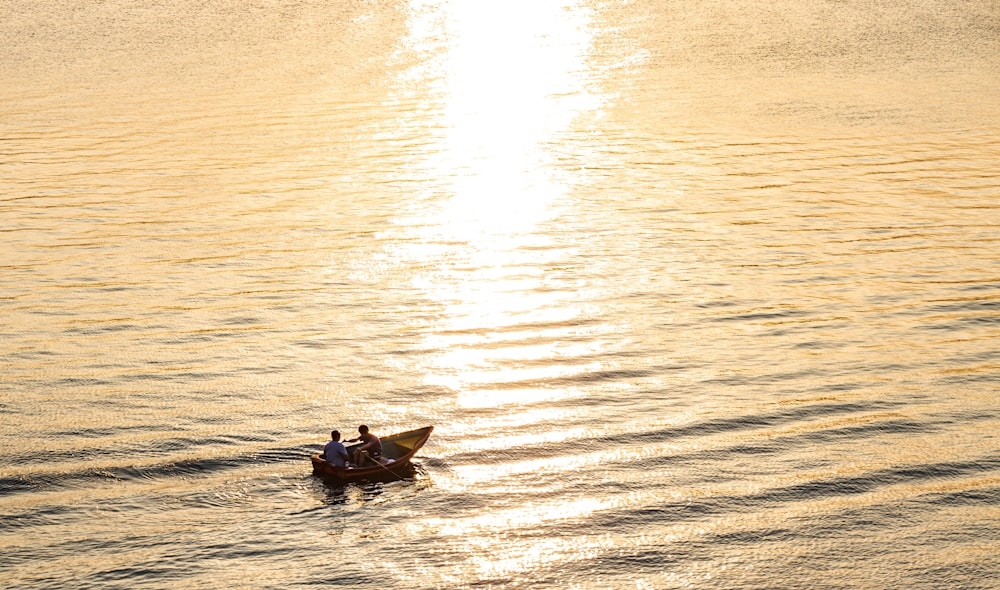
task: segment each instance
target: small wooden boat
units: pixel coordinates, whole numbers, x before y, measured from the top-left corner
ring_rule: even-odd
[[[312,455],[311,460],[314,474],[334,483],[346,483],[358,481],[391,481],[413,476],[414,470],[410,462],[419,449],[425,444],[433,429],[432,425],[423,428],[380,437],[383,450],[382,456],[375,465],[367,464],[362,467],[338,467],[329,463],[318,454]],[[346,445],[349,455],[353,457],[353,449],[362,443],[358,442]]]

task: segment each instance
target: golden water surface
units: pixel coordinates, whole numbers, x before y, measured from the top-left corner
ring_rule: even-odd
[[[244,1],[0,0],[0,518],[0,582],[9,587],[289,588],[303,586],[405,588],[989,588],[1000,573],[1000,346],[1000,5],[991,0],[628,2],[577,0]],[[363,421],[380,434],[435,424],[413,481],[332,488],[311,477],[308,459],[333,427],[349,433]]]

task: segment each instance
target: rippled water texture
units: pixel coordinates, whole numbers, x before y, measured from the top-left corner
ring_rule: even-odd
[[[0,1],[0,586],[15,588],[995,588],[1000,575],[1000,346],[1000,5],[991,0],[681,1],[162,1]],[[362,422],[383,434],[434,424],[413,480],[334,488],[311,476],[309,459],[334,427],[351,433]]]

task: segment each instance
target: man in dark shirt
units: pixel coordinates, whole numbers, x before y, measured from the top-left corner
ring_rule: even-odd
[[[379,438],[370,432],[367,425],[362,425],[358,427],[359,437],[352,439],[346,442],[354,442],[361,441],[364,443],[354,451],[354,464],[360,467],[364,465],[367,460],[376,460],[382,456],[382,446]]]

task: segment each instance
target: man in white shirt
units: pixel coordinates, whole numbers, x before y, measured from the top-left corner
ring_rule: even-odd
[[[348,458],[348,454],[345,447],[340,441],[341,436],[338,430],[331,431],[331,441],[325,444],[323,455],[324,459],[332,465],[339,467],[346,467]]]

